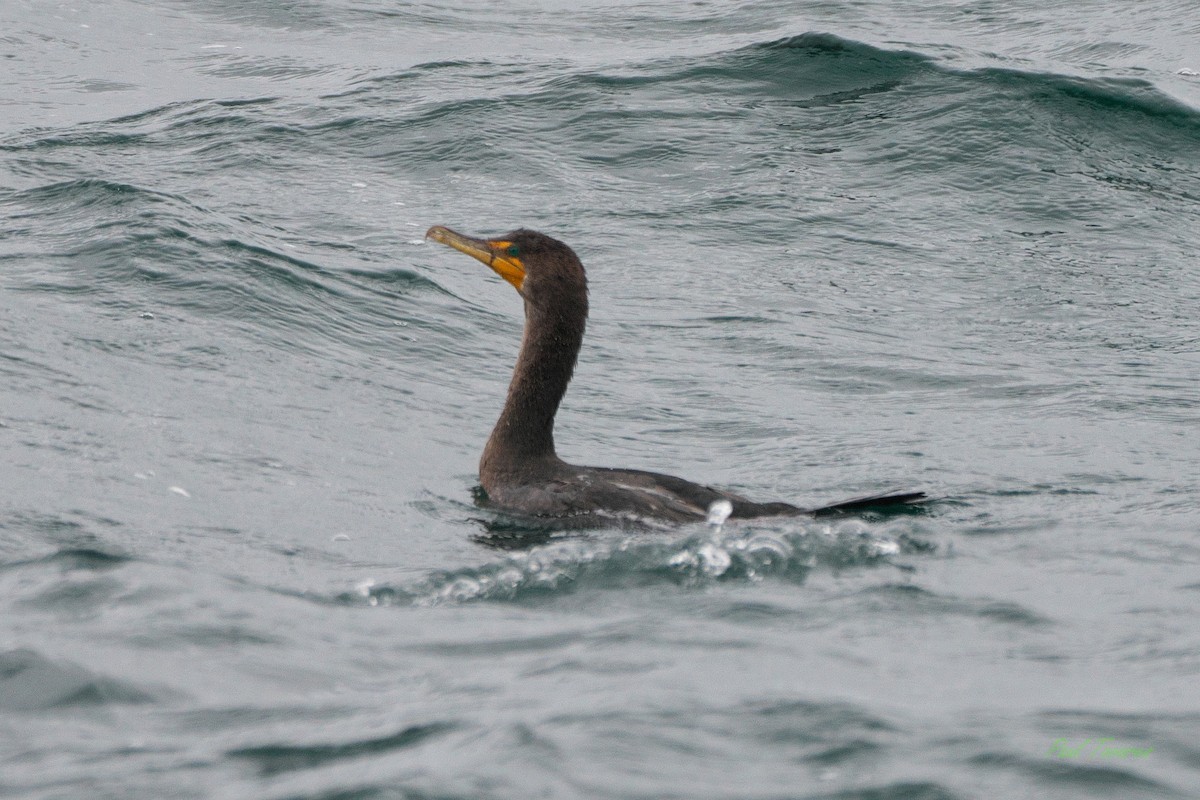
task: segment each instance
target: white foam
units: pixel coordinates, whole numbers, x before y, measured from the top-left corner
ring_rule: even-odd
[[[712,502],[708,508],[707,517],[707,523],[712,526],[719,527],[729,518],[733,511],[732,502],[723,499]]]

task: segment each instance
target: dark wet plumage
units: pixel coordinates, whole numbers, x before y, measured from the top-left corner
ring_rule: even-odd
[[[758,503],[736,494],[664,474],[638,470],[575,466],[557,457],[553,437],[555,415],[571,379],[583,339],[588,313],[587,279],[583,265],[571,247],[544,234],[524,228],[487,241],[466,236],[437,225],[426,236],[468,254],[485,263],[516,288],[524,300],[526,318],[522,343],[504,406],[480,460],[480,480],[490,502],[506,510],[532,516],[577,519],[583,517],[668,522],[704,521],[713,502],[729,500],[734,518],[844,513],[909,503],[925,498],[922,492],[884,493],[808,510],[785,502]]]

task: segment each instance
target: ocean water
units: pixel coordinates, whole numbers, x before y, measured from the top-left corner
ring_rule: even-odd
[[[372,0],[110,2],[93,6],[6,0],[0,8],[0,796],[24,798],[820,798],[824,799],[1200,798],[1200,17],[1193,2],[686,2],[394,4]],[[768,499],[814,504],[893,487],[925,489],[939,499],[921,514],[828,521],[770,520],[665,530],[528,531],[475,504],[477,456],[499,409],[521,332],[520,298],[479,263],[421,239],[432,223],[484,235],[530,226],[572,243],[589,269],[593,313],[579,367],[559,419],[559,452],[571,462],[662,470]]]

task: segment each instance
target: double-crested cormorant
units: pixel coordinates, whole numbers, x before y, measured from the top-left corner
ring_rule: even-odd
[[[783,502],[757,503],[735,494],[662,474],[637,470],[574,466],[556,456],[553,435],[555,415],[571,378],[582,343],[588,312],[588,294],[585,270],[575,252],[564,243],[536,231],[520,229],[494,239],[472,238],[440,226],[430,227],[426,237],[475,257],[513,285],[523,298],[526,318],[522,343],[503,410],[485,446],[479,466],[481,483],[490,503],[519,514],[553,518],[593,517],[597,523],[607,519],[679,522],[705,520],[711,503],[726,499],[732,506],[732,517],[748,518],[781,515],[832,514],[907,503],[924,498],[921,492],[874,495],[816,509],[805,509]]]

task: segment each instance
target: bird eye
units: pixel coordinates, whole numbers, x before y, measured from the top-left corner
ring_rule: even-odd
[[[510,256],[515,257],[519,256],[520,249],[517,245],[513,244],[508,247],[506,252]]]

